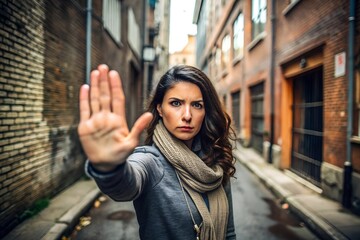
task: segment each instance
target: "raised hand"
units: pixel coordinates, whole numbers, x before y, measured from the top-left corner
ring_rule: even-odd
[[[102,171],[110,171],[120,164],[124,163],[126,159],[131,153],[135,147],[139,144],[139,138],[141,133],[150,122],[152,118],[152,114],[147,112],[138,118],[131,130],[129,130],[126,119],[125,110],[125,98],[120,77],[116,71],[110,71],[107,65],[99,65],[97,70],[91,71],[91,86],[83,85],[80,90],[80,122],[78,128],[78,132],[82,146],[89,160],[96,169]]]

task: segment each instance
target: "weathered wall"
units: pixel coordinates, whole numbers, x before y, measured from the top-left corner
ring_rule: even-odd
[[[74,5],[66,4],[62,1],[47,1],[37,0],[15,1],[1,0],[0,8],[0,130],[0,237],[22,220],[22,214],[38,199],[51,197],[82,176],[84,159],[76,135],[76,128],[78,120],[78,92],[80,84],[84,83],[85,63],[84,45],[85,41],[84,24],[84,16]]]

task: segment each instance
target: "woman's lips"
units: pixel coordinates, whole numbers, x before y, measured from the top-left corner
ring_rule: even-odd
[[[188,126],[183,126],[178,128],[180,129],[180,130],[184,132],[189,132],[193,130],[193,128]]]

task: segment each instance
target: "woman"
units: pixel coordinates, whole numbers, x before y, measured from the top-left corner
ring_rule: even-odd
[[[100,65],[97,70],[91,72],[91,89],[85,84],[80,91],[80,122],[78,131],[83,148],[88,157],[86,170],[95,180],[102,191],[118,202],[133,200],[140,228],[140,239],[202,239],[206,240],[235,239],[230,183],[229,179],[235,172],[231,145],[229,139],[231,131],[229,116],[223,111],[215,90],[207,76],[195,67],[187,66],[174,66],[160,79],[147,112],[141,115],[129,132],[125,115],[125,100],[120,78],[116,71],[110,71],[106,65]],[[138,147],[140,134],[147,126],[146,146]]]

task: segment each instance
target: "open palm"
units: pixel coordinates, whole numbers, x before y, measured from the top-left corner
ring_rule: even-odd
[[[130,132],[127,124],[125,110],[125,99],[119,74],[115,71],[110,71],[106,65],[100,65],[97,70],[91,71],[91,88],[87,85],[83,85],[80,90],[80,122],[78,128],[79,137],[85,152],[89,160],[95,168],[101,171],[110,171],[120,164],[122,164],[133,150],[139,144],[139,138],[141,133],[152,119],[152,113],[144,113],[135,123]]]

